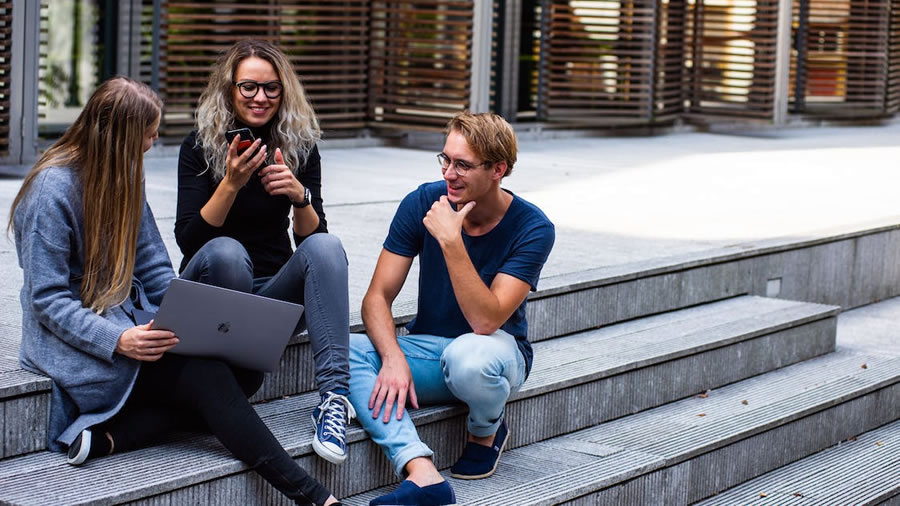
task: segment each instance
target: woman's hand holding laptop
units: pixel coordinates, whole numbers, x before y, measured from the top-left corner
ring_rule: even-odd
[[[155,361],[161,358],[163,354],[178,344],[179,340],[172,331],[164,330],[156,330],[151,328],[153,320],[143,325],[139,325],[128,329],[121,334],[115,351],[130,358],[142,361]]]

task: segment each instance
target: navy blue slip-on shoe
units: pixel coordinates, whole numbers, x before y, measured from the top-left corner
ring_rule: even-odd
[[[507,443],[509,431],[505,418],[498,427],[493,444],[489,447],[468,441],[461,457],[451,468],[451,476],[460,479],[478,479],[490,477],[496,470],[501,455]]]
[[[376,498],[369,502],[370,506],[388,505],[395,506],[437,506],[452,505],[456,503],[455,493],[449,483],[445,481],[440,483],[424,487],[420,487],[409,480],[404,480],[393,492]]]

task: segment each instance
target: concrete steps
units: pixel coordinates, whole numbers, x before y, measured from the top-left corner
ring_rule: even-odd
[[[836,305],[846,309],[873,303],[900,294],[900,264],[894,260],[900,248],[900,230],[894,220],[886,220],[864,228],[854,227],[823,232],[803,239],[783,238],[681,254],[544,278],[539,291],[530,295],[528,308],[529,338],[533,343],[603,326],[749,294]],[[0,460],[45,449],[44,428],[47,422],[50,383],[48,379],[22,371],[17,362],[21,319],[18,296],[0,296],[0,431],[3,435]],[[294,337],[285,353],[280,370],[268,376],[253,402],[278,399],[314,389],[311,353],[306,335]],[[415,309],[414,303],[406,300],[393,308],[398,326],[410,321]],[[358,313],[351,315],[351,331],[361,332],[363,328]]]
[[[744,296],[648,317],[535,343],[535,362],[532,375],[508,405],[508,415],[514,428],[509,448],[515,448],[637,412],[833,351],[837,307]],[[201,435],[181,435],[160,446],[91,461],[82,468],[69,467],[61,455],[41,452],[0,461],[0,502],[13,504],[90,503],[191,504],[195,503],[270,504],[283,501],[268,485],[227,454],[212,437]],[[310,446],[312,431],[309,415],[317,398],[309,393],[259,404],[256,408],[279,440],[300,463],[342,497],[387,485],[396,480],[381,452],[355,423],[349,433],[350,457],[342,467],[331,466],[314,455]],[[459,406],[438,406],[416,410],[413,415],[424,440],[435,450],[438,467],[448,467],[461,451],[465,409]]]
[[[698,503],[698,506],[712,506],[722,504],[771,505],[838,504],[871,505],[890,503],[900,503],[900,422],[894,422],[882,427],[846,440],[835,446],[771,472]]]
[[[828,447],[844,439],[900,418],[900,358],[887,358],[840,351],[710,391],[704,398],[698,396],[506,452],[496,473],[491,479],[472,482],[452,480],[460,504],[483,505],[507,504],[526,505],[568,504],[690,504]],[[895,490],[897,485],[897,451],[878,462],[887,466],[869,475],[873,483]],[[711,498],[708,504],[746,504],[752,497],[725,494]],[[367,504],[368,500],[389,490],[390,486],[346,499],[345,504]],[[824,500],[830,504],[857,503],[848,496],[846,500]]]

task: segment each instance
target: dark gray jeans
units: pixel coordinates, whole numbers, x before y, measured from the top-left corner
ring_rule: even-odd
[[[297,333],[307,327],[314,358],[316,383],[321,394],[340,388],[349,390],[349,326],[348,267],[346,254],[339,239],[331,234],[319,233],[308,237],[300,244],[291,257],[274,276],[254,279],[252,263],[246,250],[238,241],[227,237],[221,237],[210,240],[195,254],[182,273],[182,278],[305,305],[304,314],[298,326]]]

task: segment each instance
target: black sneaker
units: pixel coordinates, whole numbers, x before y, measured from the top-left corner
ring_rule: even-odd
[[[67,457],[68,464],[75,466],[81,466],[88,458],[90,453],[92,438],[92,434],[90,430],[84,429],[68,448]]]

